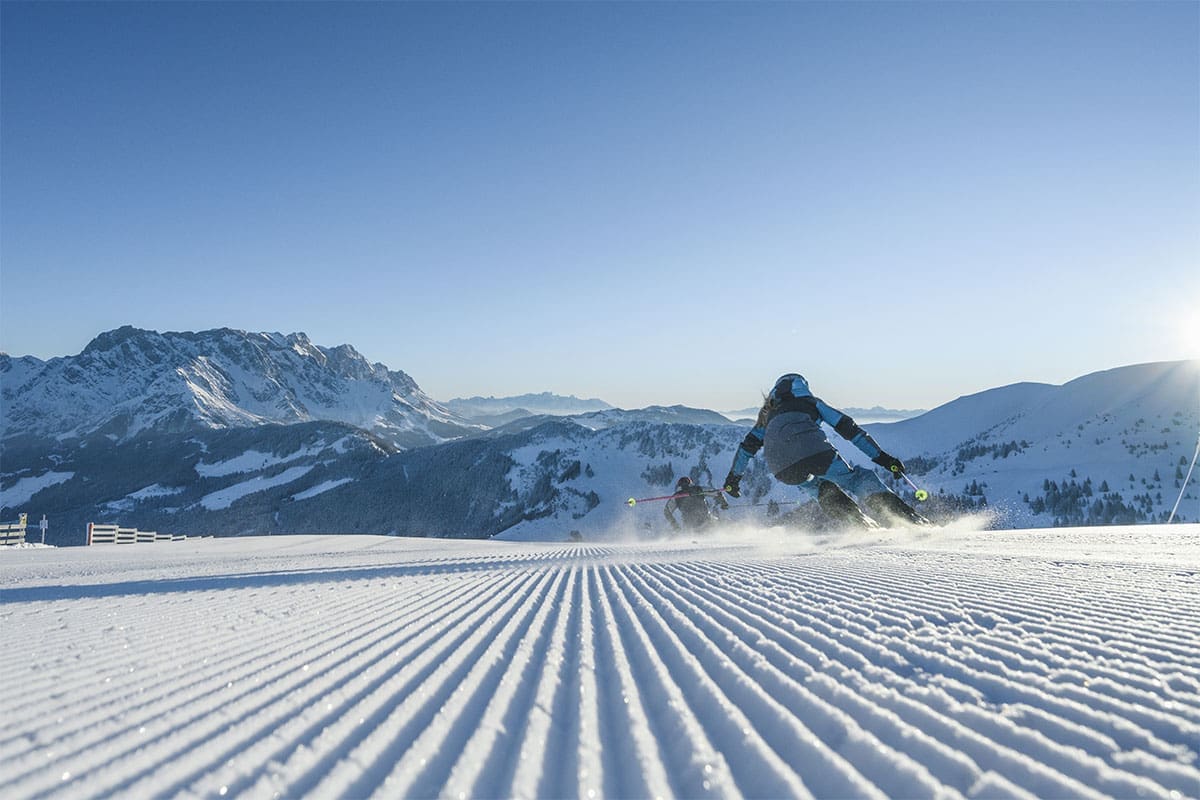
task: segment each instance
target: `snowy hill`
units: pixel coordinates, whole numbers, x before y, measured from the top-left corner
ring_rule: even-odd
[[[1062,385],[1016,384],[961,398],[914,419],[868,427],[882,446],[902,456],[916,477],[937,491],[970,491],[1004,513],[1010,525],[1044,524],[1045,518],[1065,524],[1163,520],[1177,496],[1200,431],[1200,361],[1185,361],[1136,365],[1090,374]],[[1200,487],[1192,484],[1179,511],[1190,521],[1200,520]]]
[[[4,635],[0,792],[10,800],[51,797],[363,797],[1180,798],[1197,796],[1200,781],[1200,525],[978,533],[967,526],[915,536],[809,536],[777,529],[742,528],[715,539],[568,544],[444,541],[358,536],[251,537],[146,545],[0,551],[0,606]]]
[[[28,357],[14,359],[0,353],[0,390],[3,402],[0,420],[0,439],[23,435],[69,438],[101,433],[124,441],[146,430],[173,432],[317,421],[343,422],[364,429],[402,448],[431,444],[472,432],[468,424],[425,395],[408,374],[370,363],[348,344],[328,349],[314,344],[302,333],[287,335],[219,329],[195,333],[159,333],[126,326],[97,336],[79,355],[42,361]]]

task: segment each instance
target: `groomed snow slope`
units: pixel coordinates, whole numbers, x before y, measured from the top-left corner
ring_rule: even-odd
[[[8,551],[0,555],[0,698],[0,794],[6,798],[127,796],[388,797],[955,797],[1196,797],[1200,783],[1200,525],[1009,532],[939,531],[925,535],[813,536],[777,530],[748,531],[719,540],[577,544],[440,541],[348,536],[196,540],[169,544]]]

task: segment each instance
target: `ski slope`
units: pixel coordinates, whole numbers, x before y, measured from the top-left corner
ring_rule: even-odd
[[[326,536],[198,540],[154,545],[9,550],[0,554],[0,720],[0,797],[80,797],[827,797],[1197,797],[1200,786],[1200,525],[996,532],[957,529],[926,534],[808,535],[775,529],[738,531],[719,538],[660,542],[530,543]]]

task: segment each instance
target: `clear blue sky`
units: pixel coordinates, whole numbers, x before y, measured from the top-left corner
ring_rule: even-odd
[[[1200,355],[1200,3],[606,3],[602,4],[4,3],[0,7],[0,350],[46,357],[78,353],[95,334],[126,323],[158,330],[238,329],[307,333],[320,345],[352,344],[368,357],[409,373],[434,397],[550,391],[598,397],[625,407],[678,403],[724,409],[752,406],[780,372],[799,371],[832,404],[930,408],[964,394],[1023,380],[1059,382],[1111,366]]]

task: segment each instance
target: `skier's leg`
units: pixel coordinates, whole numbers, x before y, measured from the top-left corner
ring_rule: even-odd
[[[862,504],[876,520],[889,525],[897,523],[923,526],[932,524],[884,484],[873,470],[861,467],[853,467],[841,462],[849,472],[844,471],[836,462],[831,468],[831,474],[826,474],[826,478],[834,481],[857,497],[863,497]]]
[[[842,488],[856,498],[863,498],[876,493],[889,491],[873,470],[868,468],[851,466],[840,457],[831,465],[830,469],[823,477],[836,483]]]
[[[836,451],[830,450],[816,454],[791,465],[775,474],[776,479],[785,484],[799,486],[807,484],[816,476],[823,475],[837,457]]]
[[[854,503],[852,498],[870,495],[881,491],[886,492],[886,488],[872,470],[853,467],[842,458],[840,454],[836,454],[823,474],[818,477],[823,480],[822,486],[827,482],[835,485],[845,497],[845,503],[828,493],[826,502],[833,503],[835,508],[844,509],[846,502]],[[867,516],[856,505],[857,515]]]
[[[933,524],[898,496],[890,491],[872,493],[864,499],[864,504],[874,517],[882,522],[899,522],[913,525],[926,526]]]
[[[851,493],[862,483],[862,477],[839,454],[835,454],[823,474],[818,475],[820,487],[818,500],[824,512],[840,522],[867,528],[877,527],[874,521],[859,508]]]
[[[896,523],[925,526],[932,524],[883,483],[872,469],[861,467],[851,467],[839,458],[832,467],[825,477],[836,482],[843,488],[855,496],[863,498],[862,504],[875,519],[887,525],[892,525]]]
[[[850,526],[868,529],[875,528],[879,526],[859,508],[852,498],[833,481],[818,478],[819,487],[818,492],[818,502],[823,512],[837,524],[841,526]]]
[[[805,458],[775,473],[775,478],[783,484],[793,486],[800,490],[800,503],[819,500],[819,487],[814,475],[823,473],[836,454],[832,449],[827,452],[820,452]],[[805,521],[809,525],[814,524],[812,519]],[[798,517],[795,512],[785,516]]]

